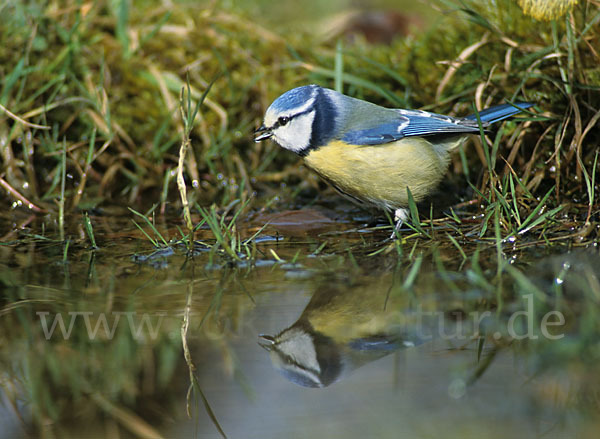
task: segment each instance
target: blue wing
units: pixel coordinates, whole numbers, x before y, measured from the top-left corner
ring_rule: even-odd
[[[480,132],[475,114],[460,119],[419,110],[396,110],[398,116],[391,121],[387,121],[367,129],[348,131],[342,136],[341,140],[347,143],[355,145],[373,145],[389,143],[410,136],[429,136],[441,134],[466,134]],[[489,108],[479,113],[484,129],[490,124],[512,116],[534,104],[520,102],[513,104],[505,104]]]
[[[429,136],[439,134],[450,134],[471,133],[478,132],[478,127],[477,122],[472,120],[458,119],[422,111],[398,110],[398,116],[394,121],[382,123],[371,128],[346,132],[341,139],[344,142],[355,145],[374,145],[388,143],[399,140],[405,137],[414,136]]]

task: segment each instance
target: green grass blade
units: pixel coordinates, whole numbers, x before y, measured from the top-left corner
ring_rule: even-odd
[[[518,233],[521,234],[525,233],[533,227],[527,227],[533,220],[540,211],[545,205],[546,201],[554,190],[554,185],[545,195],[542,199],[534,209],[528,216],[522,224],[518,230]]]
[[[468,259],[463,249],[454,237],[448,233],[446,233],[447,236],[452,243],[457,249],[461,255],[463,259],[464,260]]]
[[[334,65],[335,71],[335,90],[340,93],[343,93],[343,61],[342,40],[340,39],[337,43],[336,48],[335,61]]]
[[[93,250],[98,249],[95,238],[91,221],[87,212],[85,212],[83,217],[84,225],[85,230],[87,235],[90,240],[92,247]]]
[[[155,234],[163,243],[167,247],[169,246],[166,240],[162,235],[156,228],[152,222],[147,218],[147,216],[129,207],[128,208],[131,212],[143,219],[146,224],[152,229]],[[149,236],[146,232],[142,230],[147,237],[151,240],[156,247],[159,247],[157,241],[149,237]],[[158,205],[154,205],[150,212],[154,212],[153,211]],[[138,228],[142,229],[141,228],[138,224]]]
[[[403,289],[410,289],[413,285],[415,281],[420,270],[422,264],[423,258],[420,254],[415,260],[410,269],[410,270],[403,283]]]
[[[137,228],[149,239],[154,246],[158,248],[159,247],[158,242],[149,235],[136,221],[132,219],[132,221]]]
[[[411,224],[409,224],[409,227],[423,235],[424,235],[430,238],[430,236],[421,226],[418,210],[416,203],[409,188],[407,186],[407,193],[409,209],[411,216]]]

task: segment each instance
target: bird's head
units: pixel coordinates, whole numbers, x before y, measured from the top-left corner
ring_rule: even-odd
[[[293,326],[274,336],[261,334],[259,344],[270,353],[270,357],[274,367],[289,380],[304,387],[325,387],[332,383],[339,377],[342,368],[340,356],[335,344],[330,338],[318,333],[314,332],[310,326],[304,322],[296,322]]]
[[[280,96],[270,105],[265,114],[263,125],[256,130],[255,142],[272,138],[282,147],[303,156],[312,147],[320,146],[324,139],[330,138],[335,125],[335,110],[326,89],[316,85],[308,85],[295,88],[286,92]]]

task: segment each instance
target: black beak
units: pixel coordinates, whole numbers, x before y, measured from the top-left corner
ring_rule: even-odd
[[[273,135],[272,131],[263,124],[258,128],[254,131],[255,136],[254,140],[256,143],[269,138]]]
[[[271,351],[276,342],[275,337],[269,335],[263,334],[259,334],[259,338],[261,339],[258,343],[261,347],[268,351]]]

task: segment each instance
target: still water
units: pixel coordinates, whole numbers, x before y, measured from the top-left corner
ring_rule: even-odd
[[[0,438],[45,437],[286,438],[345,438],[596,437],[600,428],[598,360],[600,356],[598,306],[600,299],[600,259],[596,249],[503,249],[501,271],[494,245],[469,252],[466,260],[453,249],[440,248],[430,241],[413,238],[399,246],[385,241],[389,230],[361,229],[355,224],[331,223],[312,213],[311,229],[294,227],[293,219],[273,221],[271,229],[263,230],[247,254],[236,261],[217,250],[210,230],[199,230],[193,258],[182,243],[156,253],[150,241],[133,225],[129,214],[117,219],[92,217],[98,250],[91,249],[81,224],[70,226],[68,248],[33,220],[15,233],[15,219],[4,219],[0,252],[0,348]],[[156,226],[167,237],[177,237],[177,228],[164,221]],[[251,221],[246,236],[254,234]]]

